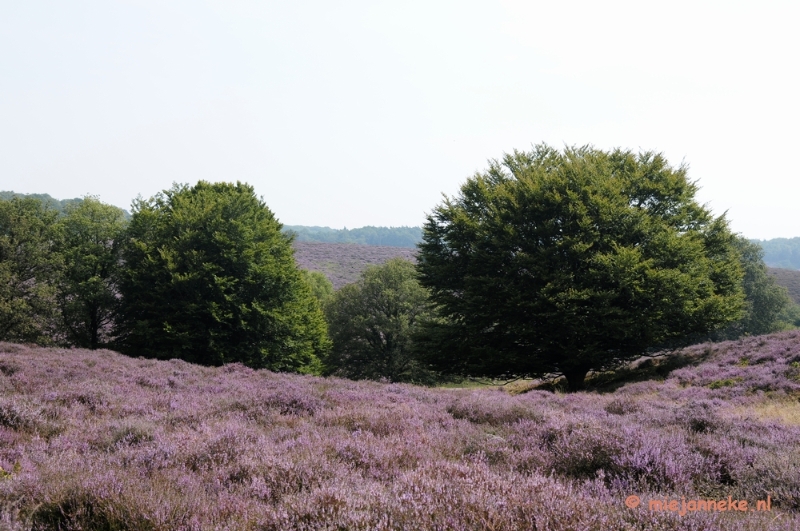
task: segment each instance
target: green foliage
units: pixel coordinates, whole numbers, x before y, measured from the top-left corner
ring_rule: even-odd
[[[15,198],[8,200],[0,199],[0,340],[22,342],[49,343],[55,333],[56,313],[54,282],[58,275],[61,266],[59,256],[53,252],[53,228],[58,213],[34,198]]]
[[[658,345],[714,330],[742,316],[742,273],[733,237],[723,216],[716,218],[693,199],[698,187],[687,179],[685,168],[672,168],[660,154],[616,150],[605,152],[588,147],[565,149],[563,153],[541,144],[529,152],[514,151],[462,185],[459,197],[447,198],[431,212],[424,227],[418,265],[421,283],[431,290],[431,298],[441,308],[442,318],[424,332],[432,363],[442,370],[485,377],[564,375],[573,390],[581,388],[587,371],[612,369]]]
[[[402,381],[427,382],[431,380],[431,374],[420,366],[414,355],[413,337],[421,321],[431,314],[427,290],[419,284],[413,264],[403,259],[393,259],[380,266],[370,266],[356,283],[346,285],[336,292],[325,308],[333,347],[326,361],[328,373],[356,379],[386,379],[393,382]]]
[[[786,306],[777,317],[777,319],[780,324],[782,329],[786,330],[794,328],[800,328],[800,305],[792,303]]]
[[[754,242],[761,246],[764,251],[764,260],[770,267],[800,270],[800,237],[792,238],[776,238],[769,240],[754,240]]]
[[[317,271],[301,270],[302,275],[309,286],[313,295],[318,301],[321,307],[334,295],[334,287],[330,280],[322,273]]]
[[[315,226],[285,226],[283,230],[294,234],[298,242],[350,243],[375,246],[384,246],[414,248],[421,240],[421,227],[378,227],[370,226],[349,230],[345,228],[341,230]]]
[[[792,303],[785,288],[777,285],[773,277],[769,276],[763,260],[763,252],[762,247],[740,236],[735,239],[735,245],[740,257],[740,263],[744,273],[742,286],[745,294],[745,309],[743,317],[717,333],[712,334],[711,339],[722,340],[735,339],[745,335],[761,335],[785,329],[785,324],[780,317]]]
[[[58,248],[64,261],[64,269],[58,284],[58,302],[67,343],[76,346],[95,349],[109,341],[108,337],[119,302],[115,285],[119,271],[119,246],[126,224],[123,211],[116,207],[102,203],[94,197],[87,197],[83,200],[66,204],[64,215],[58,222]]]
[[[201,181],[196,186],[176,185],[148,200],[136,200],[123,251],[126,268],[121,276],[120,343],[125,352],[216,365],[239,361],[251,367],[283,371],[313,372],[319,369],[319,357],[328,347],[326,326],[319,305],[295,264],[290,237],[281,233],[281,225],[263,202],[256,197],[252,187],[246,184],[212,183]]]
[[[725,387],[733,386],[743,381],[743,377],[733,377],[735,378],[722,379],[713,381],[708,385],[709,389],[716,390]]]

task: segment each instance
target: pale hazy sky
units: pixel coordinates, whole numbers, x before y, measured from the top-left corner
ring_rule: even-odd
[[[336,227],[419,225],[444,194],[455,195],[463,181],[502,153],[544,142],[555,146],[592,144],[602,150],[615,147],[662,151],[675,166],[685,161],[702,188],[698,197],[718,214],[727,210],[732,228],[750,238],[800,237],[800,170],[796,160],[800,143],[800,30],[800,3],[796,1],[709,2],[583,1],[283,1],[5,1],[0,2],[0,189],[68,198],[90,194],[126,209],[139,193],[146,198],[176,182],[241,180],[252,184],[283,223]]]

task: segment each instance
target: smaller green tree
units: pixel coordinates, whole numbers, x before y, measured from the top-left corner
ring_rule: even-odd
[[[791,304],[786,288],[777,285],[772,277],[767,274],[767,268],[763,260],[764,252],[761,246],[738,235],[733,242],[740,257],[740,263],[744,273],[742,284],[745,295],[744,315],[739,319],[717,333],[712,334],[712,338],[718,340],[734,339],[746,335],[760,335],[778,331],[785,327],[782,317]]]
[[[55,333],[56,318],[55,281],[60,271],[61,264],[59,255],[53,249],[53,230],[58,214],[38,199],[14,197],[10,200],[0,200],[0,340],[49,344]]]
[[[430,317],[432,311],[427,292],[418,282],[414,266],[411,262],[398,258],[390,260],[381,266],[371,266],[364,271],[357,282],[345,286],[336,292],[325,308],[326,315],[333,347],[326,361],[327,373],[355,379],[386,379],[392,382],[405,381],[425,383],[431,380],[432,376],[417,360],[414,354],[413,338],[422,321]]]
[[[778,317],[781,330],[787,330],[796,328],[800,328],[800,305],[796,304],[792,302],[782,310]]]
[[[334,295],[334,288],[331,282],[322,272],[306,270],[301,270],[301,271],[305,280],[311,289],[313,295],[319,302],[321,307]]]
[[[88,195],[83,201],[70,203],[65,208],[65,215],[58,223],[58,248],[64,260],[64,271],[58,284],[58,302],[67,343],[81,347],[95,349],[109,341],[109,335],[119,302],[116,286],[119,268],[119,244],[126,226],[123,210],[103,203]]]

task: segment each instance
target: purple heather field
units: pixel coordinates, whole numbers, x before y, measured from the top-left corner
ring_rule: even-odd
[[[380,265],[393,258],[403,258],[414,262],[416,255],[416,249],[384,246],[373,246],[344,243],[294,242],[295,258],[300,268],[323,273],[332,283],[336,290],[349,283],[356,282],[363,271],[370,265]]]
[[[11,530],[319,530],[798,530],[800,519],[800,330],[732,342],[692,346],[682,353],[689,364],[670,372],[665,379],[628,383],[611,392],[554,393],[540,390],[518,393],[501,388],[463,389],[432,388],[255,371],[236,364],[212,369],[182,362],[131,358],[109,351],[46,349],[0,342],[0,528]],[[770,511],[659,511],[650,509],[650,500],[726,500],[748,500],[748,510],[769,497]],[[626,506],[626,498],[637,495],[642,503],[636,508]]]

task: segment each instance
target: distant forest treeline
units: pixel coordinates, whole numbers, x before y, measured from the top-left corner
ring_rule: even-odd
[[[764,261],[769,267],[800,270],[800,237],[792,238],[776,238],[768,240],[751,240],[761,246],[764,251]]]
[[[370,226],[349,230],[345,228],[340,230],[327,227],[309,226],[296,226],[285,225],[282,230],[295,233],[297,242],[348,243],[352,243],[366,245],[415,248],[422,238],[421,227],[380,227]]]

